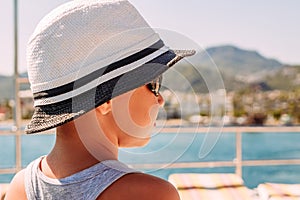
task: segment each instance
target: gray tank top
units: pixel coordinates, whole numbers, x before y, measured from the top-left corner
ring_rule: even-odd
[[[65,178],[59,179],[53,179],[48,177],[43,174],[39,167],[42,157],[30,163],[27,167],[25,171],[25,189],[28,200],[74,200],[72,199],[81,200],[94,200],[108,187],[117,180],[126,174],[130,173],[139,172],[135,170],[130,168],[124,164],[116,160],[111,160],[103,161],[91,167]]]

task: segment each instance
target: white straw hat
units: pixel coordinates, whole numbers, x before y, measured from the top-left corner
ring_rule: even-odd
[[[72,1],[57,8],[47,15],[38,25],[28,43],[27,52],[28,73],[32,91],[34,95],[34,105],[35,109],[32,119],[25,129],[25,133],[34,133],[44,131],[59,126],[76,118],[116,96],[146,84],[157,77],[185,56],[195,55],[195,50],[171,50],[165,46],[158,34],[154,32],[134,7],[126,0],[82,0],[80,1]]]

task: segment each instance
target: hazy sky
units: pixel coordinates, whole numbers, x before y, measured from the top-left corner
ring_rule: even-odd
[[[142,14],[151,26],[158,28],[162,28],[178,32],[187,36],[196,42],[202,47],[208,47],[226,44],[231,44],[245,49],[256,50],[264,56],[277,59],[281,62],[288,64],[300,64],[300,0],[209,0],[130,0]],[[23,73],[26,69],[25,54],[26,44],[29,37],[37,24],[42,18],[46,14],[59,5],[68,0],[19,0],[19,71]],[[9,75],[13,74],[13,0],[0,0],[0,22],[1,26],[0,49],[0,74]]]

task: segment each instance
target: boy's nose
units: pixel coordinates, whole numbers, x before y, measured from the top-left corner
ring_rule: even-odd
[[[160,93],[158,96],[158,103],[159,103],[161,107],[163,107],[165,102],[164,99]]]

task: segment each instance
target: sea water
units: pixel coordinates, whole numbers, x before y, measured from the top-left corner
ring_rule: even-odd
[[[170,174],[175,173],[235,173],[235,167],[199,168],[165,169],[164,164],[169,164],[179,162],[194,162],[217,161],[231,161],[235,159],[235,134],[231,133],[222,133],[217,139],[215,145],[211,142],[211,150],[207,152],[205,156],[201,155],[201,146],[207,135],[181,132],[182,133],[161,133],[153,136],[149,144],[144,147],[140,148],[121,149],[119,153],[120,160],[128,164],[143,163],[152,163],[161,164],[155,168],[144,170],[144,172],[167,179]],[[242,154],[243,160],[272,159],[300,159],[300,133],[242,133]],[[242,176],[246,186],[252,188],[256,187],[259,183],[268,182],[291,183],[300,183],[300,165],[290,165],[288,166],[272,166],[244,167]],[[52,134],[42,135],[22,135],[21,139],[22,159],[22,166],[24,167],[37,158],[48,153],[54,145],[55,135]],[[15,136],[0,136],[0,168],[10,168],[15,166]],[[0,175],[0,183],[6,183],[11,181],[13,174]]]

